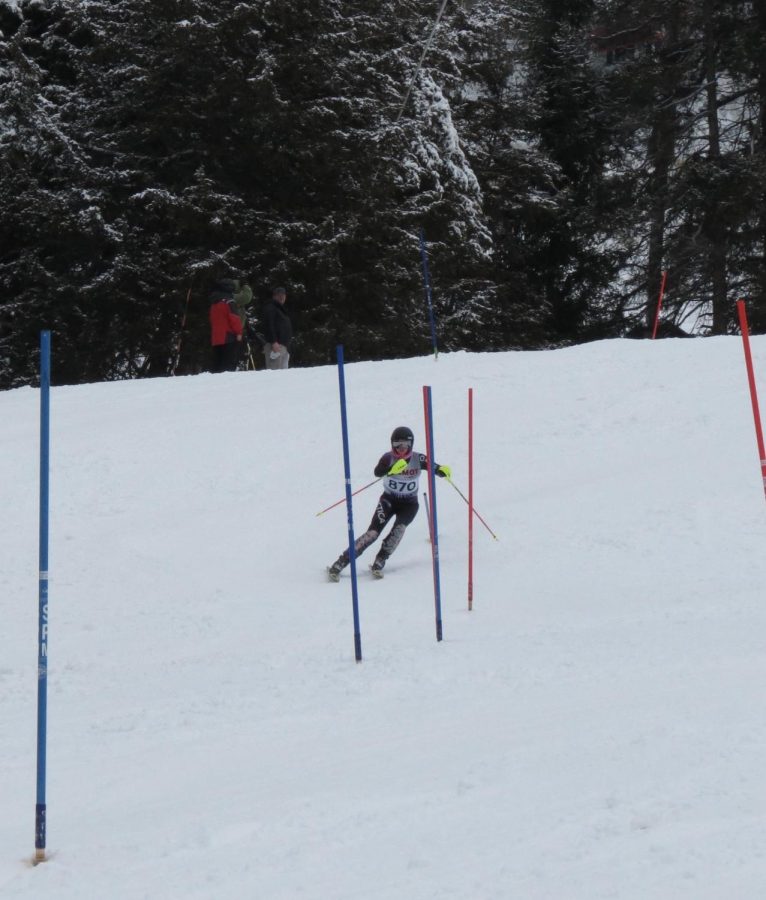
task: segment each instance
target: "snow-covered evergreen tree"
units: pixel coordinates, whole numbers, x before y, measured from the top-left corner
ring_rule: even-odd
[[[52,328],[56,337],[56,377],[65,381],[101,377],[104,370],[93,356],[103,353],[106,322],[99,317],[99,306],[91,305],[87,287],[97,285],[113,238],[102,215],[104,199],[93,180],[88,152],[78,141],[70,122],[78,101],[75,72],[80,37],[67,18],[67,3],[38,4],[29,2],[3,11],[0,49],[0,273],[0,383],[6,386],[33,381],[37,367],[35,354],[40,328]]]

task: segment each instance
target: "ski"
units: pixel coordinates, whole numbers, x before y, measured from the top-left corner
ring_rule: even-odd
[[[340,582],[340,573],[333,571],[332,567],[327,567],[325,570],[328,580],[335,583]],[[373,567],[371,564],[370,571],[372,576],[377,579],[383,579],[384,573],[382,569]]]

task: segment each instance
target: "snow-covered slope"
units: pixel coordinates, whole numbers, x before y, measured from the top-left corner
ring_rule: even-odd
[[[435,641],[433,584],[426,518],[422,509],[379,583],[368,577],[372,551],[360,560],[359,592],[363,663],[355,664],[350,579],[327,583],[323,571],[347,542],[344,508],[314,515],[344,494],[337,373],[333,367],[55,388],[52,393],[52,430],[48,764],[48,862],[33,869],[36,701],[38,393],[28,388],[0,395],[2,491],[0,594],[0,896],[5,900],[346,900],[596,900],[723,900],[766,896],[763,684],[766,679],[766,515],[739,339],[604,343],[553,352],[468,355],[347,366],[353,487],[366,484],[394,426],[409,424],[423,449],[422,384],[433,387],[436,456],[467,492],[467,387],[475,389],[475,505],[500,540],[476,523],[474,610],[467,612],[467,506],[445,481],[437,482],[444,642]],[[376,485],[355,498],[355,530],[365,530],[377,498]],[[755,338],[756,372],[766,374],[766,339]]]

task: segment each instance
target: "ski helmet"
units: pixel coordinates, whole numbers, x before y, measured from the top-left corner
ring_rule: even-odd
[[[391,443],[392,449],[397,456],[406,457],[410,455],[412,451],[414,440],[414,436],[411,429],[405,426],[401,426],[394,429],[391,435]]]

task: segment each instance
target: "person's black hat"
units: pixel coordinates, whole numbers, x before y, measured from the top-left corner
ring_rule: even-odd
[[[273,288],[273,294],[274,296],[279,295],[286,295],[286,291],[285,287],[280,286]]]

